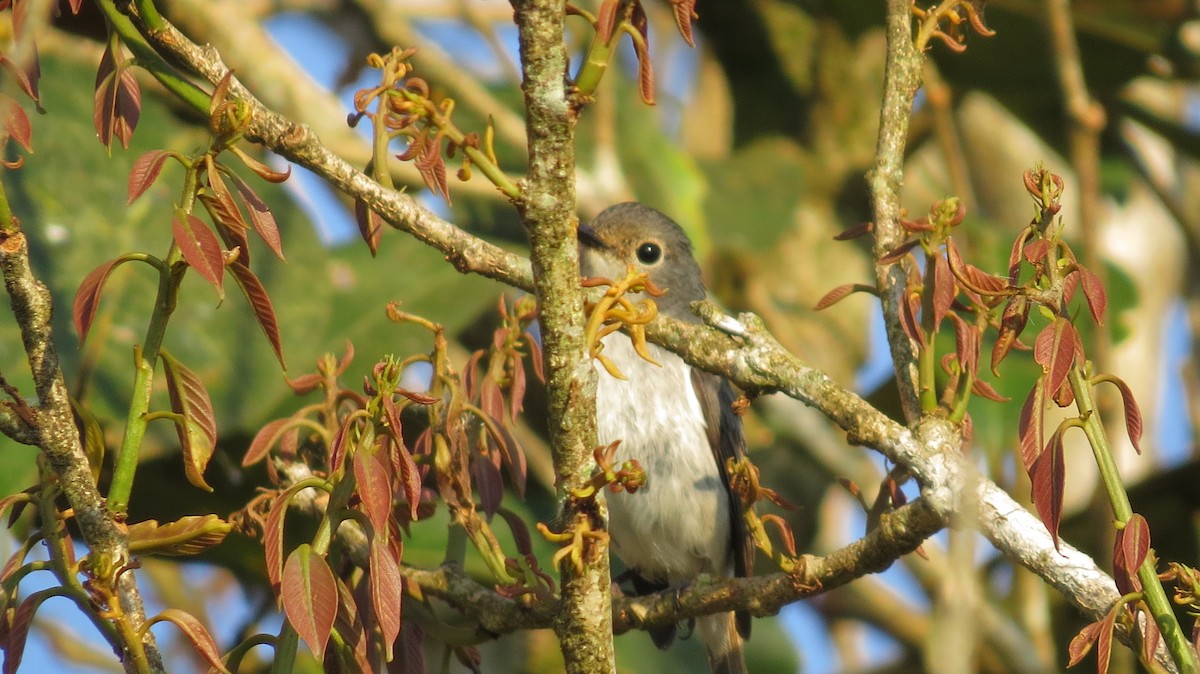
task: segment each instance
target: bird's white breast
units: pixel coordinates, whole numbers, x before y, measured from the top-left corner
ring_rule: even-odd
[[[650,344],[650,353],[662,367],[645,361],[634,352],[628,336],[617,332],[605,338],[603,354],[615,362],[628,379],[615,379],[600,366],[597,397],[597,423],[602,445],[620,439],[618,460],[637,459],[647,474],[647,484],[635,493],[607,493],[613,549],[624,562],[647,579],[675,584],[690,580],[701,572],[724,573],[728,563],[730,520],[728,497],[708,442],[704,417],[691,380],[690,367],[675,354]]]

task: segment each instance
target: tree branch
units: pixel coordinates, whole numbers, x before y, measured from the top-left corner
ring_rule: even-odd
[[[568,672],[587,673],[616,672],[610,607],[610,566],[603,498],[579,499],[571,493],[585,485],[594,469],[592,450],[597,444],[595,409],[596,375],[585,349],[583,292],[580,286],[575,207],[575,113],[568,100],[568,63],[564,41],[565,0],[526,0],[513,2],[518,27],[528,140],[529,172],[522,185],[523,199],[518,205],[530,239],[530,252],[542,336],[548,400],[548,421],[556,474],[561,527],[578,529],[584,525],[599,536],[582,538],[581,565],[560,564],[562,604],[553,621]]]

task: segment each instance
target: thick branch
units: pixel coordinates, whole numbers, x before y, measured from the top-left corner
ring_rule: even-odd
[[[909,0],[888,0],[886,25],[887,55],[875,163],[868,177],[871,192],[875,234],[874,253],[877,259],[896,248],[906,237],[900,222],[901,212],[900,190],[903,180],[903,166],[909,122],[914,98],[921,83],[922,58],[913,45]],[[900,324],[900,308],[906,300],[907,271],[902,264],[876,264],[876,277],[903,410],[909,422],[920,416],[917,362],[914,347]]]
[[[530,253],[542,335],[547,387],[549,427],[563,527],[588,526],[593,532],[606,530],[602,498],[583,500],[571,497],[572,491],[585,485],[593,470],[592,450],[597,444],[595,413],[596,374],[585,351],[583,297],[580,287],[575,199],[574,111],[568,101],[567,59],[564,38],[565,0],[529,0],[513,3],[518,27],[528,139],[529,172],[522,186],[523,198],[519,205],[530,240]],[[560,567],[562,605],[555,618],[554,629],[560,641],[567,671],[590,674],[615,671],[610,604],[609,550],[605,537],[586,538],[580,568],[565,564]]]

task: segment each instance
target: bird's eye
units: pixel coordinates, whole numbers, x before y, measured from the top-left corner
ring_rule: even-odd
[[[642,244],[637,248],[636,255],[640,262],[647,265],[652,265],[658,263],[662,258],[662,249],[658,244],[651,242],[647,242]]]

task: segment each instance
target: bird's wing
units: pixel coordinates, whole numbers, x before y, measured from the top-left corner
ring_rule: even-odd
[[[741,499],[730,489],[730,480],[726,465],[727,459],[739,460],[746,456],[745,443],[741,420],[734,412],[732,406],[736,398],[732,386],[722,377],[692,367],[691,371],[692,383],[705,419],[708,437],[723,485],[729,497],[731,522],[731,550],[736,577],[747,577],[752,573],[756,547],[746,528]],[[737,629],[743,638],[748,638],[750,629],[750,615],[745,612],[737,612]]]

